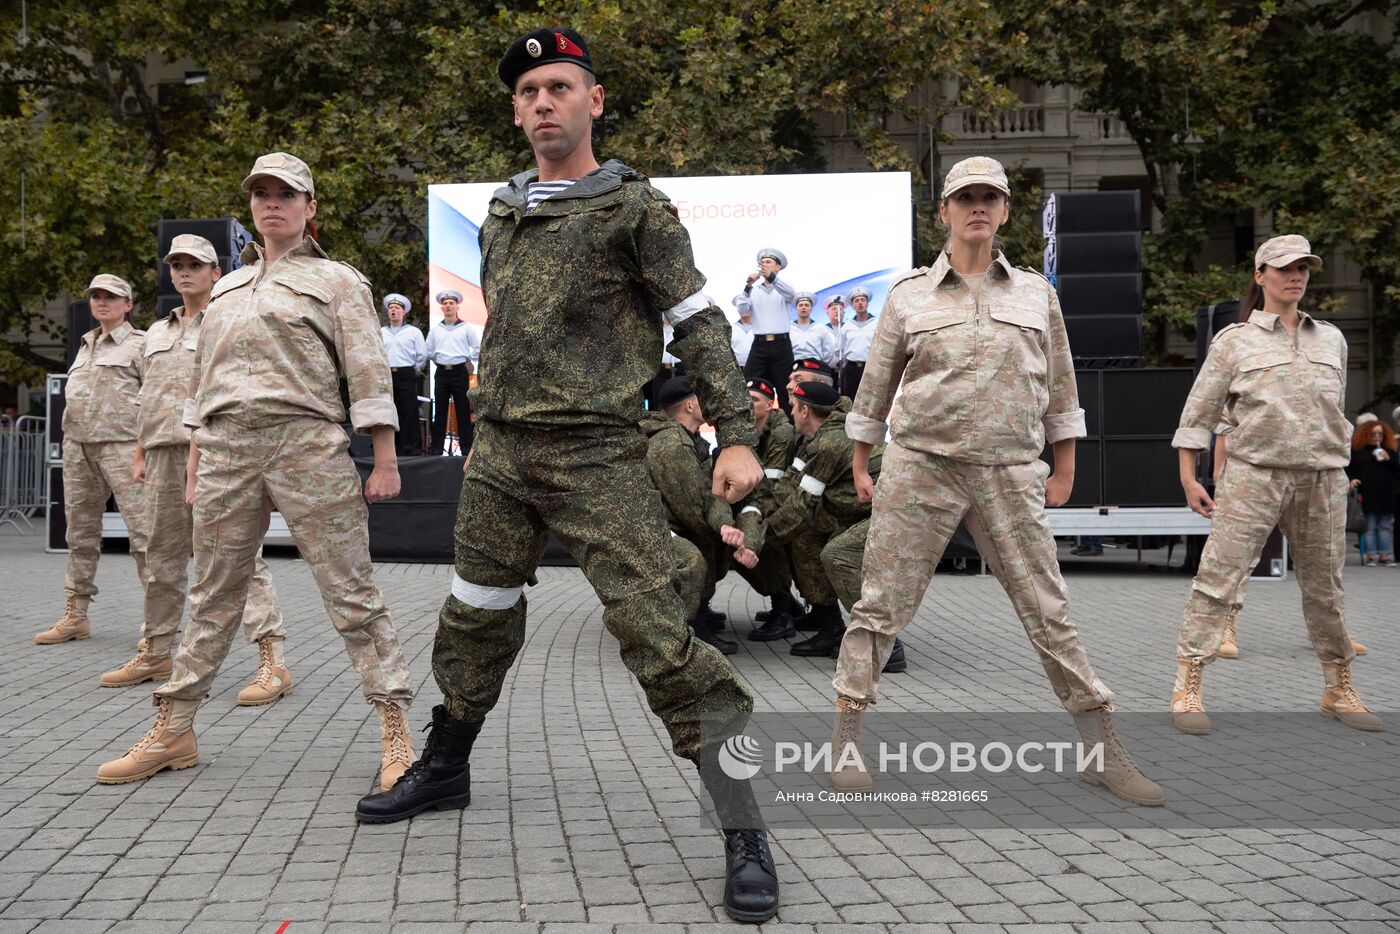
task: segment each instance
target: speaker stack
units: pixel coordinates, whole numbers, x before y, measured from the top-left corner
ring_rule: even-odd
[[[252,237],[235,217],[223,217],[208,219],[161,219],[157,225],[158,250],[156,316],[163,317],[182,304],[182,299],[173,286],[169,267],[163,260],[176,236],[189,234],[203,237],[213,244],[222,272],[226,274],[242,265],[239,255]]]
[[[1140,196],[1136,190],[1117,191],[1057,192],[1048,197],[1042,217],[1046,246],[1044,250],[1044,271],[1058,292],[1074,361],[1079,368],[1133,367],[1142,365],[1141,320],[1142,298]]]

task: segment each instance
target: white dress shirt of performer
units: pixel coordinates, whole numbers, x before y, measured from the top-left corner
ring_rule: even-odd
[[[876,319],[869,313],[870,291],[862,286],[852,290],[850,294],[851,305],[855,315],[840,326],[840,388],[843,395],[853,399],[856,395],[868,358],[876,326]]]
[[[434,387],[433,445],[437,455],[447,453],[446,438],[447,418],[449,401],[455,406],[459,450],[464,455],[470,450],[473,438],[473,427],[467,395],[471,373],[480,352],[480,337],[472,327],[458,317],[461,295],[453,289],[438,292],[436,299],[443,313],[443,320],[432,326],[427,340],[426,353],[435,366]]]
[[[738,320],[734,325],[731,332],[731,346],[734,352],[737,362],[741,368],[745,366],[751,354],[751,350],[754,343],[754,337],[751,308],[742,308]]]
[[[391,292],[382,299],[389,324],[380,328],[390,366],[394,401],[399,421],[399,428],[395,436],[396,452],[401,456],[420,456],[424,451],[418,397],[418,379],[427,359],[426,341],[422,333],[416,326],[406,323],[407,315],[412,311],[412,303],[405,295]]]
[[[795,305],[797,318],[790,327],[789,333],[794,360],[807,359],[817,359],[834,368],[839,364],[839,336],[824,323],[813,320],[811,316],[817,299],[813,293],[804,291],[796,293]]]
[[[752,314],[753,345],[743,369],[746,379],[763,378],[778,387],[784,387],[793,362],[789,331],[793,315],[794,289],[779,277],[779,272],[789,264],[786,256],[777,248],[765,247],[757,252],[758,269],[748,276],[744,290],[731,301],[742,316],[747,308]],[[786,388],[779,388],[780,404],[785,410],[788,405]]]

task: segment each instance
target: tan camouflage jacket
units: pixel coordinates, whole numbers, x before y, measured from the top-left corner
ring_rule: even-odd
[[[1350,459],[1350,443],[1353,427],[1344,414],[1347,344],[1339,328],[1302,312],[1299,328],[1290,333],[1274,314],[1255,309],[1247,321],[1225,327],[1215,336],[1181,415],[1173,447],[1199,451],[1209,446],[1211,431],[1225,423],[1233,427],[1228,434],[1227,455],[1261,467],[1315,470],[1348,466]]]
[[[148,329],[144,349],[144,377],[139,398],[139,440],[142,447],[148,449],[168,445],[187,445],[192,431],[183,423],[183,411],[195,370],[197,342],[203,316],[202,312],[190,319],[183,317],[183,305],[155,323]]]
[[[349,419],[356,431],[367,434],[376,426],[399,427],[391,392],[390,372],[367,279],[349,265],[330,260],[314,239],[307,237],[302,244],[270,265],[264,263],[261,245],[250,243],[239,257],[246,265],[218,279],[199,334],[194,382],[184,412],[185,425],[196,428],[218,414],[237,414],[248,424],[272,424],[296,417],[316,416],[341,424],[347,417],[338,382],[345,378],[350,402]]]
[[[138,434],[138,399],[143,378],[142,350],[147,334],[125,322],[105,336],[99,327],[84,335],[76,358],[70,368],[65,390],[65,406],[62,425],[65,439],[80,443],[96,443],[137,440]]]
[[[1038,458],[1047,443],[1086,436],[1084,414],[1079,404],[1074,371],[1058,297],[1048,281],[1039,274],[1014,267],[999,253],[975,296],[942,253],[933,267],[915,270],[895,281],[878,323],[864,375],[846,429],[853,439],[873,444],[885,442],[886,432],[903,447],[971,463],[990,465],[1027,464]]]
[[[480,234],[483,288],[488,317],[482,339],[478,386],[472,401],[479,417],[540,427],[636,426],[643,417],[642,386],[654,377],[662,354],[662,315],[673,324],[675,337],[667,349],[682,362],[722,447],[756,443],[751,402],[731,348],[729,324],[723,313],[701,294],[705,279],[695,267],[689,236],[668,199],[637,172],[614,159],[528,212],[526,197],[537,170],[522,173],[496,191]]]

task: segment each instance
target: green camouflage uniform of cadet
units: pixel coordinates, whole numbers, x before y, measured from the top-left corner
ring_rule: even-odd
[[[845,634],[833,683],[838,700],[834,743],[858,746],[860,712],[875,702],[879,673],[897,635],[912,621],[951,536],[963,520],[1011,600],[1057,696],[1086,741],[1105,743],[1105,769],[1082,773],[1084,778],[1138,804],[1161,804],[1164,792],[1138,770],[1115,732],[1110,692],[1094,673],[1069,616],[1068,592],[1059,570],[1053,534],[1045,515],[1045,485],[1050,467],[1038,458],[1045,445],[1085,435],[1066,330],[1055,290],[1042,275],[1014,267],[997,251],[976,289],[969,287],[943,250],[932,268],[917,269],[895,280],[877,326],[862,382],[845,427],[852,439],[877,446],[890,437],[874,499],[860,598]],[[985,185],[1010,196],[1004,169],[994,158],[973,157],[955,164],[945,178],[944,198],[969,185]],[[863,767],[833,772],[837,785],[867,788],[871,780]]]
[[[187,572],[192,549],[193,528],[191,507],[186,503],[186,475],[191,431],[183,422],[183,408],[194,373],[196,349],[204,312],[186,317],[183,306],[151,325],[147,332],[144,350],[144,377],[139,394],[139,441],[145,464],[144,488],[149,539],[147,550],[148,582],[145,595],[145,616],[139,653],[124,665],[103,675],[99,682],[106,687],[130,686],[149,680],[165,680],[171,674],[171,656],[186,604]],[[242,620],[245,637],[259,647],[260,666],[254,681],[239,693],[238,703],[254,707],[276,700],[291,690],[291,680],[281,659],[281,644],[286,634],[267,565],[259,552]],[[187,234],[175,237],[165,261],[182,254],[212,265],[219,262],[213,245],[204,238]]]
[[[708,457],[703,459],[695,443],[696,437],[671,416],[653,411],[640,423],[647,440],[645,466],[652,484],[660,495],[671,533],[670,543],[676,587],[692,629],[696,627],[694,617],[703,600],[706,589],[712,588],[716,562],[724,557],[724,545],[720,538],[720,530],[731,522],[729,505],[711,493],[712,476]]]
[[[751,698],[721,654],[691,637],[680,601],[670,583],[668,531],[664,509],[646,471],[641,386],[651,378],[662,350],[661,312],[675,308],[671,352],[682,360],[722,446],[754,444],[749,402],[730,347],[728,323],[719,309],[693,301],[704,283],[693,262],[689,239],[668,200],[636,171],[611,160],[527,213],[526,188],[538,172],[524,172],[496,192],[481,232],[482,274],[487,311],[476,394],[477,434],[464,482],[456,530],[456,576],[440,617],[434,652],[434,671],[450,718],[479,726],[495,704],[507,672],[524,640],[527,603],[521,591],[543,555],[550,530],[567,546],[604,604],[603,624],[620,642],[623,661],[643,685],[650,706],[668,727],[676,754],[694,760],[707,743],[727,736],[727,725],[751,709]]]
[[[1301,591],[1304,621],[1325,675],[1321,711],[1357,729],[1381,730],[1381,721],[1362,702],[1352,682],[1351,665],[1356,653],[1344,620],[1342,572],[1346,554],[1345,512],[1352,426],[1344,414],[1347,344],[1338,327],[1299,311],[1299,326],[1290,332],[1277,315],[1256,308],[1246,320],[1217,333],[1184,408],[1172,446],[1187,450],[1205,450],[1212,432],[1223,420],[1232,426],[1226,445],[1226,461],[1217,479],[1211,529],[1182,619],[1172,709],[1176,725],[1187,733],[1209,733],[1211,726],[1202,699],[1203,669],[1217,656],[1234,604],[1243,602],[1243,587],[1275,525],[1287,536]],[[1321,262],[1304,237],[1288,235],[1271,239],[1257,249],[1255,267],[1284,267],[1303,259],[1320,268]]]
[[[170,681],[156,691],[157,723],[125,756],[99,767],[98,782],[120,783],[144,779],[164,768],[181,769],[199,761],[192,726],[197,705],[207,696],[241,621],[271,508],[279,510],[316,581],[327,613],[361,679],[364,696],[378,711],[381,723],[380,787],[390,789],[415,758],[403,714],[414,698],[411,676],[381,592],[375,584],[368,537],[368,506],[341,424],[347,420],[360,434],[398,426],[388,364],[367,279],[349,265],[329,259],[316,241],[309,237],[269,264],[260,243],[249,243],[240,256],[245,265],[217,280],[200,330],[190,392],[182,413],[200,455],[193,511],[195,566],[189,627],[176,653]],[[273,153],[260,157],[242,187],[247,192],[259,177],[271,176],[314,198],[310,168],[294,155]],[[350,401],[348,411],[339,391],[343,376]]]
[[[833,409],[811,437],[800,440],[789,470],[776,492],[777,507],[767,520],[773,535],[788,544],[794,578],[801,595],[812,604],[812,616],[820,627],[811,639],[792,645],[791,654],[831,658],[840,647],[844,624],[839,604],[851,608],[858,596],[870,505],[859,501],[852,474],[853,441],[846,435],[845,424],[852,402],[824,383],[800,383],[793,393],[792,400],[816,404],[803,396],[825,392],[835,395]],[[873,479],[879,476],[884,446],[878,446],[871,454],[869,470]],[[901,659],[891,651],[897,668]]]
[[[780,541],[768,539],[768,519],[777,509],[777,485],[790,467],[797,445],[797,437],[791,421],[781,409],[771,409],[768,415],[756,449],[756,454],[764,472],[763,480],[734,509],[733,524],[745,535],[745,546],[759,555],[758,565],[751,569],[735,563],[735,568],[743,579],[760,595],[774,601],[773,610],[768,613],[765,626],[750,633],[749,638],[758,641],[769,641],[768,633],[776,631],[791,634],[791,611],[799,608],[791,598],[792,576],[787,550]],[[764,380],[750,379],[747,384],[751,393],[770,401],[776,394],[775,388]]]
[[[143,487],[131,476],[138,431],[138,397],[143,377],[143,348],[146,334],[125,321],[106,335],[99,327],[85,334],[69,373],[65,390],[66,404],[63,417],[63,495],[68,551],[65,579],[66,605],[64,614],[53,626],[34,635],[37,644],[53,644],[90,638],[89,602],[97,593],[95,574],[101,551],[102,518],[109,496],[114,496],[128,531],[131,552],[143,590],[148,580],[146,557],[148,542]],[[130,285],[115,275],[103,274],[94,277],[85,294],[98,290],[129,299],[133,296]]]

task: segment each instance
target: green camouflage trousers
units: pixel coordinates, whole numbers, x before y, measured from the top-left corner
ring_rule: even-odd
[[[778,594],[791,592],[792,576],[786,547],[774,540],[768,540],[758,554],[759,562],[753,569],[746,568],[734,561],[732,566],[759,596],[772,597]]]
[[[1348,481],[1341,467],[1317,471],[1259,467],[1230,457],[1218,477],[1212,526],[1182,618],[1178,656],[1213,661],[1223,638],[1225,620],[1232,604],[1243,603],[1245,583],[1275,525],[1279,526],[1287,538],[1302,595],[1303,616],[1317,656],[1324,661],[1350,661],[1355,655],[1344,621],[1342,573],[1346,552],[1345,512]]]
[[[977,546],[1012,601],[1060,702],[1072,713],[1087,710],[1112,701],[1112,694],[1095,675],[1069,616],[1068,593],[1059,570],[1054,539],[1044,513],[1044,490],[1050,467],[1042,461],[1006,466],[978,465],[914,451],[892,442],[886,449],[870,521],[860,601],[856,604],[843,642],[833,683],[838,695],[874,704],[879,673],[888,659],[896,635],[908,625],[921,602],[948,541],[964,517]]]
[[[644,467],[645,441],[639,429],[593,427],[542,431],[485,420],[478,423],[469,467],[464,478],[455,531],[456,575],[440,616],[433,657],[434,673],[452,717],[480,723],[495,705],[508,670],[524,642],[527,603],[522,590],[542,556],[551,530],[569,550],[603,605],[603,625],[619,640],[622,661],[643,686],[649,705],[667,726],[676,754],[695,761],[701,749],[731,735],[752,709],[752,699],[732,667],[719,652],[693,637],[671,579],[672,555],[663,507]]]
[[[256,561],[273,507],[283,515],[298,549],[315,577],[326,609],[362,679],[364,696],[371,701],[385,700],[407,709],[413,698],[411,677],[382,595],[375,584],[368,544],[367,507],[342,428],[321,418],[303,417],[273,424],[243,425],[230,416],[219,416],[194,434],[200,458],[194,509],[195,584],[190,589],[191,619],[174,659],[171,680],[155,692],[156,696],[195,701],[206,697],[240,623]]]
[[[138,578],[145,587],[149,573],[146,566],[148,539],[143,488],[133,478],[135,442],[81,443],[66,440],[63,445],[63,492],[68,552],[64,589],[69,593],[90,597],[97,594],[95,574],[101,550],[102,518],[109,496],[114,496],[128,530],[130,552],[136,563]]]
[[[693,618],[700,607],[709,574],[708,562],[697,547],[688,540],[672,532],[670,540],[671,572],[672,585],[681,601],[686,620]]]
[[[192,552],[193,530],[192,510],[185,502],[188,449],[186,445],[165,445],[145,450],[144,456],[146,477],[144,485],[147,521],[150,537],[147,552],[148,583],[145,595],[145,616],[142,635],[148,642],[151,655],[166,655],[171,650],[185,610],[189,558]],[[281,613],[266,563],[259,547],[242,619],[244,632],[249,642],[256,642],[264,636],[285,636]]]
[[[827,574],[822,562],[821,553],[831,536],[827,534],[805,529],[793,538],[788,545],[792,578],[802,598],[812,605],[832,605],[839,602],[839,596]]]
[[[850,613],[860,598],[863,573],[863,560],[870,523],[868,517],[833,537],[821,550],[821,562],[826,576],[835,591],[842,606]]]

